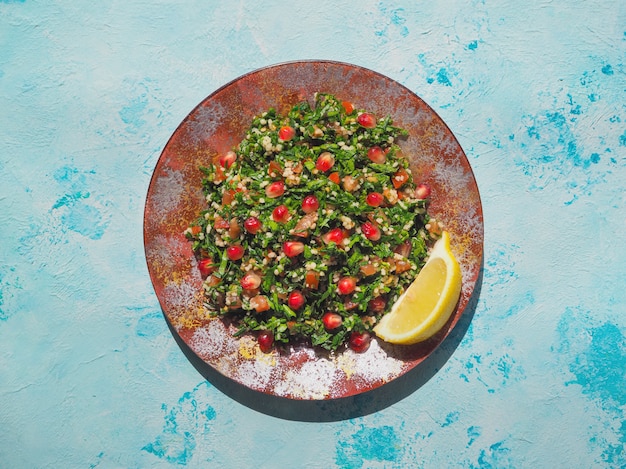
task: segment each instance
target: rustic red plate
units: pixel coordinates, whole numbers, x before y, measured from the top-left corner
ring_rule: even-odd
[[[449,128],[423,100],[404,86],[376,72],[349,64],[327,61],[301,61],[270,66],[247,74],[227,84],[209,96],[188,115],[173,134],[159,158],[149,186],[144,216],[144,243],[149,273],[164,314],[182,340],[206,363],[224,375],[252,389],[282,397],[311,400],[346,397],[376,388],[408,372],[428,357],[454,328],[468,303],[480,271],[483,251],[483,223],[481,203],[477,186],[466,156]],[[402,143],[403,153],[409,157],[416,180],[430,185],[432,189],[431,215],[444,222],[451,235],[452,247],[462,267],[463,287],[459,304],[451,319],[441,332],[427,342],[413,346],[394,346],[374,340],[367,352],[359,354],[350,350],[330,356],[308,347],[295,347],[285,352],[261,353],[253,337],[233,338],[231,329],[220,320],[209,318],[203,308],[202,283],[191,248],[182,232],[204,207],[199,166],[208,165],[214,155],[229,151],[242,139],[254,116],[272,107],[283,113],[300,100],[312,100],[314,92],[326,92],[380,115],[392,115],[395,124],[408,130],[409,138]]]

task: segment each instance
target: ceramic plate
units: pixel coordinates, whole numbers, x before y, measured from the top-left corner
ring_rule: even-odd
[[[420,98],[404,86],[376,72],[349,64],[326,61],[304,61],[275,65],[249,73],[229,83],[213,93],[192,110],[172,135],[159,158],[149,186],[144,216],[144,241],[149,274],[165,316],[181,339],[206,363],[228,378],[257,391],[293,399],[313,400],[346,397],[374,389],[406,373],[427,358],[455,327],[470,299],[481,267],[483,239],[482,209],[477,186],[467,158],[453,134],[437,114]],[[204,204],[199,167],[208,165],[214,155],[233,149],[242,139],[254,116],[273,106],[282,115],[300,100],[313,101],[314,92],[330,93],[378,115],[391,115],[396,125],[408,130],[409,136],[401,145],[417,180],[430,184],[432,191],[431,215],[444,222],[450,233],[453,251],[462,266],[463,286],[459,304],[451,319],[437,335],[426,342],[413,346],[393,346],[374,339],[366,353],[356,353],[351,350],[329,355],[304,346],[294,347],[285,352],[261,353],[253,337],[232,338],[232,329],[221,320],[208,318],[203,306],[202,282],[190,244],[182,233],[197,216]]]

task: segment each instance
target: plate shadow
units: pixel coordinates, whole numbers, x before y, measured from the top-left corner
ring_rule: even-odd
[[[323,400],[295,400],[263,393],[249,388],[221,374],[197,356],[179,336],[166,319],[171,333],[182,351],[190,362],[205,379],[224,394],[252,410],[281,419],[308,422],[329,422],[345,420],[363,416],[380,411],[404,399],[423,386],[441,370],[460,344],[468,330],[476,310],[482,286],[484,265],[483,259],[472,295],[460,319],[450,334],[432,354],[416,367],[392,381],[372,390],[356,395],[343,398]]]

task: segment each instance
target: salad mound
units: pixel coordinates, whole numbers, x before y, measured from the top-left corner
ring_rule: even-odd
[[[312,107],[308,102],[297,103],[285,117],[271,109],[254,118],[243,140],[235,149],[215,158],[210,165],[201,168],[207,206],[185,232],[197,257],[206,296],[206,306],[211,315],[231,318],[237,327],[236,336],[255,331],[262,351],[270,351],[275,345],[305,341],[328,350],[335,350],[347,345],[357,351],[367,350],[372,329],[414,279],[426,260],[428,247],[440,235],[439,225],[426,213],[430,188],[415,183],[398,142],[408,133],[394,125],[390,117],[379,118],[329,94],[317,93]]]

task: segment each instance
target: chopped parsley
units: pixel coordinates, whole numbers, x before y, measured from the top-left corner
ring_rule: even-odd
[[[428,247],[436,236],[425,228],[428,223],[427,200],[416,195],[416,185],[398,143],[408,134],[394,125],[390,117],[377,119],[370,113],[357,109],[331,95],[318,93],[312,106],[307,102],[297,103],[285,117],[271,109],[254,118],[244,138],[236,148],[201,169],[206,207],[185,232],[198,259],[204,282],[207,309],[215,316],[229,317],[237,326],[236,336],[255,331],[262,332],[265,342],[270,335],[275,345],[304,341],[331,351],[346,345],[351,332],[370,332],[379,318],[387,312],[424,265]],[[325,316],[333,312],[332,320]]]

